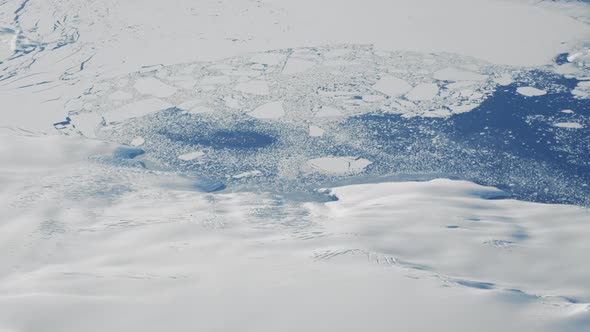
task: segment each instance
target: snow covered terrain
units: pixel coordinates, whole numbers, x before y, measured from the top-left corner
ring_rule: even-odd
[[[473,0],[312,1],[262,0],[91,1],[87,0],[0,0],[0,235],[0,331],[299,331],[435,331],[587,331],[590,325],[590,109],[590,5],[585,1]]]

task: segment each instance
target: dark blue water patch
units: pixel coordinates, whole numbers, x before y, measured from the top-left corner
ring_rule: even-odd
[[[511,235],[513,239],[519,240],[525,240],[529,238],[529,235],[525,232],[521,230],[515,232]]]
[[[113,152],[111,158],[106,158],[105,162],[119,166],[128,167],[147,168],[143,161],[133,159],[139,156],[145,154],[145,150],[135,148],[127,147],[117,147]]]
[[[228,149],[243,150],[264,148],[270,146],[276,142],[276,138],[267,130],[256,130],[257,126],[255,121],[245,121],[234,123],[232,127],[226,128],[217,126],[216,124],[209,121],[191,121],[182,125],[178,125],[174,127],[161,129],[159,133],[173,141],[191,145],[196,145],[218,149]]]
[[[432,269],[430,266],[419,264],[414,263],[399,259],[397,259],[397,263],[405,267],[417,270],[424,271],[432,271]]]
[[[145,151],[141,149],[128,147],[118,147],[113,153],[113,157],[119,159],[132,159],[145,153]]]
[[[490,200],[498,200],[510,198],[511,196],[510,194],[501,190],[495,190],[486,189],[482,190],[473,190],[468,193],[469,194],[483,199]]]
[[[338,197],[328,190],[314,190],[310,191],[304,191],[282,192],[279,196],[290,202],[317,202],[321,203],[334,202],[339,200]],[[252,188],[243,188],[247,191]]]
[[[457,284],[468,287],[473,288],[486,290],[490,290],[495,288],[495,284],[486,282],[482,282],[466,280],[456,280]]]
[[[244,149],[259,148],[271,145],[275,140],[272,136],[262,133],[253,131],[241,130],[220,130],[212,133],[210,137],[202,140],[203,144],[208,145],[214,148],[227,148]]]
[[[562,296],[561,298],[567,302],[573,304],[583,303],[586,302],[586,301],[572,297]]]
[[[557,65],[562,65],[566,63],[568,63],[568,59],[566,58],[570,55],[567,53],[562,53],[558,55],[557,55],[554,60]]]
[[[64,129],[71,124],[71,118],[69,117],[65,117],[67,118],[63,121],[57,122],[52,125],[58,130]]]
[[[120,167],[143,168],[143,169],[147,168],[146,164],[142,161],[129,158],[125,157],[120,157],[113,155],[111,156],[98,156],[92,159],[98,162],[106,164],[113,165]]]
[[[204,146],[216,149],[255,149],[269,146],[276,140],[271,136],[264,133],[247,130],[217,130],[219,131],[207,132],[194,132],[187,134],[180,133],[162,132],[166,136],[172,140],[187,144]]]
[[[196,179],[195,179],[191,187],[194,190],[208,193],[220,191],[226,189],[226,185],[223,183],[214,179],[212,179],[204,177],[200,177]]]
[[[451,229],[458,229],[461,227],[457,225],[449,225],[447,226],[446,227],[446,228]]]

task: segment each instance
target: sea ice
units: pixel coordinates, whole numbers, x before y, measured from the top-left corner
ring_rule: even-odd
[[[547,91],[528,86],[524,86],[526,87],[518,87],[516,91],[520,94],[524,96],[531,97],[546,95]]]
[[[144,78],[141,78],[136,81],[134,88],[140,93],[145,95],[149,95],[160,98],[163,98],[171,96],[176,92],[176,88],[173,87],[164,83],[159,80],[152,77],[148,77]]]
[[[306,71],[307,70],[315,65],[315,62],[310,61],[308,60],[295,58],[291,57],[287,62],[284,68],[283,69],[283,74],[292,74]]]
[[[373,87],[377,91],[383,93],[392,97],[397,97],[402,95],[406,93],[412,89],[412,86],[404,80],[400,78],[393,76],[384,76],[379,79]]]
[[[351,157],[323,157],[323,158],[310,159],[307,163],[313,170],[320,172],[331,174],[344,174],[357,173],[361,172],[368,166],[373,162],[363,158]]]
[[[109,95],[109,99],[114,100],[127,100],[132,98],[133,96],[131,93],[123,91],[115,91],[115,92]]]
[[[580,129],[584,127],[582,124],[575,122],[559,122],[552,124],[556,127],[574,129]]]
[[[136,137],[131,140],[130,145],[135,147],[143,145],[145,143],[145,139],[142,137]]]
[[[274,101],[262,105],[258,107],[248,114],[249,115],[255,118],[262,119],[278,119],[284,116],[285,114],[282,101]]]
[[[266,53],[261,53],[257,54],[251,58],[251,62],[256,63],[264,64],[270,66],[276,66],[283,62],[285,57],[285,55],[281,53],[277,53],[270,52]]]
[[[575,89],[572,90],[572,94],[577,98],[582,99],[590,99],[590,81],[580,81],[575,88]]]
[[[417,101],[430,100],[438,94],[439,90],[438,85],[434,83],[423,83],[414,87],[411,91],[406,94],[406,98],[413,101]]]
[[[321,137],[324,135],[325,131],[325,130],[317,126],[311,125],[309,128],[309,135],[312,137]]]
[[[487,76],[461,69],[452,67],[447,68],[436,71],[433,75],[435,79],[443,81],[482,81],[487,79]]]
[[[343,115],[342,111],[334,107],[328,106],[320,106],[315,109],[315,117],[322,118],[326,118],[339,117],[343,116]]]
[[[242,82],[238,83],[234,88],[237,92],[238,91],[249,94],[260,95],[269,95],[269,87],[266,81],[260,80],[250,80],[252,81]]]
[[[201,158],[203,155],[204,157],[204,152],[200,151],[195,151],[193,152],[185,153],[178,156],[178,159],[185,161],[189,161]]]
[[[124,121],[129,119],[143,116],[166,109],[172,107],[172,105],[159,99],[155,98],[151,98],[134,102],[126,105],[118,109],[112,110],[107,112],[103,114],[104,119],[109,123],[118,122]]]
[[[263,173],[257,170],[254,170],[250,171],[244,172],[231,176],[236,179],[240,179],[245,178],[258,176],[262,174]]]

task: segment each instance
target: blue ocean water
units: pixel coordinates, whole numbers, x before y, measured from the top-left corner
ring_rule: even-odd
[[[347,127],[361,135],[365,133],[387,155],[396,157],[393,164],[383,165],[378,155],[374,168],[406,168],[404,161],[410,161],[410,172],[443,174],[500,188],[516,198],[542,202],[581,204],[588,205],[590,195],[590,131],[587,126],[579,129],[559,128],[552,124],[560,122],[588,123],[590,112],[590,100],[574,99],[569,91],[577,84],[576,80],[543,73],[535,73],[552,84],[558,84],[567,88],[566,92],[550,93],[543,96],[527,97],[517,93],[518,82],[505,87],[501,87],[475,110],[445,119],[404,118],[398,115],[382,114],[365,115],[349,119]],[[575,114],[561,113],[566,110],[575,110]]]

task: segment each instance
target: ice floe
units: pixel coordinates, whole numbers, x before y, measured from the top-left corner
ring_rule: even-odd
[[[283,53],[277,52],[269,52],[265,53],[260,53],[255,55],[251,58],[251,62],[257,63],[264,64],[268,66],[275,66],[281,63],[285,60],[285,56]]]
[[[231,81],[229,77],[228,76],[220,75],[215,75],[213,76],[206,76],[198,83],[201,85],[206,85],[204,86],[211,85],[222,85],[229,84]]]
[[[132,98],[133,96],[131,93],[123,91],[116,91],[109,95],[109,99],[114,100],[127,100]]]
[[[202,151],[193,151],[195,152],[190,152],[182,154],[178,156],[178,159],[185,161],[189,161],[201,158],[203,155],[204,157],[204,152]]]
[[[373,87],[377,91],[393,97],[401,96],[407,92],[412,89],[412,86],[402,79],[394,76],[384,76],[377,81]]]
[[[506,86],[511,84],[513,81],[512,77],[509,75],[502,75],[502,76],[495,78],[494,81],[495,82],[500,85],[502,86]]]
[[[439,90],[438,85],[434,83],[423,83],[416,86],[410,91],[406,94],[406,98],[413,101],[424,100],[430,100],[434,98],[438,94]]]
[[[312,169],[316,171],[321,172],[332,174],[346,174],[362,172],[362,171],[373,162],[363,158],[353,157],[321,157],[323,158],[310,159],[307,163]]]
[[[284,116],[285,112],[283,106],[283,101],[274,101],[262,105],[258,107],[248,114],[254,118],[263,119],[278,119]]]
[[[136,137],[131,140],[130,145],[135,146],[135,147],[140,146],[145,143],[145,139],[142,137]]]
[[[322,118],[327,118],[340,117],[344,115],[342,111],[334,107],[328,106],[322,106],[316,108],[314,114],[315,112],[315,117]]]
[[[575,129],[579,129],[585,127],[581,124],[576,122],[560,122],[552,124],[556,127],[563,128]]]
[[[237,91],[243,92],[248,94],[261,95],[269,95],[269,87],[266,81],[258,80],[252,80],[245,82],[241,82],[236,85],[234,89]]]
[[[153,98],[133,102],[124,106],[120,108],[103,113],[103,116],[106,121],[110,123],[114,122],[118,122],[138,117],[145,116],[145,115],[160,111],[167,108],[172,107],[172,104],[166,102],[159,99]]]
[[[482,81],[488,78],[484,75],[461,69],[452,67],[448,67],[437,71],[433,75],[434,79],[445,81]]]
[[[590,81],[580,81],[575,88],[575,89],[572,90],[572,94],[577,98],[582,99],[590,99]]]
[[[250,171],[244,172],[231,176],[236,179],[240,179],[245,178],[258,176],[262,174],[263,173],[257,170],[254,170]]]
[[[135,82],[134,87],[138,92],[142,94],[149,95],[160,98],[168,97],[172,95],[176,92],[176,88],[166,84],[155,78],[145,77],[147,78],[140,78]]]
[[[520,94],[524,96],[530,97],[541,96],[546,94],[547,92],[544,90],[538,89],[534,87],[526,86],[524,87],[518,87],[516,91]]]
[[[283,69],[283,74],[292,74],[306,71],[307,70],[315,65],[315,62],[303,59],[300,59],[291,57],[287,62],[284,68]]]
[[[224,98],[224,105],[231,109],[238,109],[240,108],[240,104],[239,100],[231,96],[228,96]]]
[[[321,137],[324,135],[325,131],[325,130],[317,126],[311,125],[309,128],[309,135],[313,137]]]

